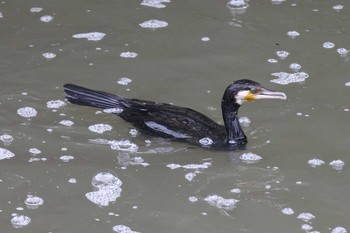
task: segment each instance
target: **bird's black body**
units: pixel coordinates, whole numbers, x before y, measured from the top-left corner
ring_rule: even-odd
[[[244,148],[247,141],[238,121],[237,112],[240,105],[235,98],[239,90],[248,90],[254,86],[254,88],[262,88],[260,84],[249,80],[240,80],[231,84],[226,90],[222,99],[222,110],[225,126],[218,124],[206,116],[194,110],[163,103],[134,99],[130,99],[100,91],[95,91],[72,84],[66,84],[64,86],[68,101],[75,104],[90,106],[109,110],[117,115],[126,121],[131,123],[143,132],[153,136],[158,136],[168,138],[173,138],[206,147],[217,149],[224,149],[235,150]]]

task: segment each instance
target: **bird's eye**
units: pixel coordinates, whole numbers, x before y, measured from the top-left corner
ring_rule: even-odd
[[[258,91],[254,88],[251,88],[250,91],[252,94],[256,94],[257,92]]]

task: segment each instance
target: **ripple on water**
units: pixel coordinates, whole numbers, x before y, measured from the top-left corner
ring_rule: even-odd
[[[17,114],[23,117],[28,118],[35,117],[37,114],[37,110],[31,107],[22,107],[24,108],[20,108],[17,110]]]
[[[21,228],[28,225],[31,221],[31,218],[27,216],[23,215],[18,215],[14,216],[11,220],[11,223],[14,228]]]
[[[166,21],[162,21],[153,19],[151,20],[149,20],[144,22],[140,24],[139,24],[142,28],[153,29],[163,28],[168,26],[168,23]]]
[[[117,225],[113,227],[113,231],[114,231],[118,233],[141,233],[139,232],[133,231],[128,227],[124,225]]]
[[[0,160],[9,159],[15,156],[15,154],[8,150],[3,148],[0,148]]]
[[[306,72],[286,73],[288,72],[279,72],[275,73],[272,73],[271,75],[279,78],[275,79],[272,79],[271,82],[276,83],[282,85],[286,85],[292,83],[304,82],[309,76]]]
[[[89,41],[98,41],[102,40],[105,36],[107,34],[100,32],[88,32],[90,33],[85,33],[75,34],[72,36],[73,38],[82,39],[87,39]]]
[[[98,205],[103,206],[107,206],[111,203],[116,201],[116,199],[120,196],[122,189],[121,190],[122,181],[115,175],[113,171],[107,170],[103,170],[96,174],[92,179],[91,183],[94,188],[98,190],[97,191],[89,192],[85,194],[86,198],[92,202]]]

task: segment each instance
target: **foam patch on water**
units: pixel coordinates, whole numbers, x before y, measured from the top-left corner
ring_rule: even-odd
[[[207,137],[203,138],[202,137],[199,141],[200,144],[204,146],[208,146],[212,144],[213,144],[213,140],[211,138]]]
[[[187,199],[191,202],[197,202],[198,200],[198,198],[194,196],[191,196]]]
[[[98,41],[102,40],[105,36],[107,34],[100,32],[88,32],[90,33],[85,33],[75,34],[72,36],[73,38],[82,39],[87,39],[89,41]]]
[[[279,72],[275,73],[272,73],[272,77],[273,76],[279,77],[276,79],[272,79],[271,82],[276,83],[282,85],[286,85],[292,83],[296,83],[303,82],[310,76],[305,72],[288,73],[286,72]]]
[[[117,82],[118,84],[123,85],[127,85],[132,82],[132,80],[126,77],[124,77],[120,78]]]
[[[47,23],[51,22],[54,18],[53,16],[49,15],[45,15],[41,17],[40,20],[41,21],[45,23]]]
[[[332,229],[331,233],[347,233],[347,231],[344,227],[338,226],[336,227],[333,229]]]
[[[243,126],[248,127],[250,125],[251,121],[248,117],[240,117],[239,119],[239,123]]]
[[[38,13],[42,11],[44,9],[41,7],[32,7],[30,10],[31,13]]]
[[[338,54],[342,56],[346,56],[348,53],[349,52],[348,49],[344,48],[338,48],[337,50]]]
[[[35,109],[31,107],[23,107],[25,108],[20,108],[17,110],[17,114],[23,117],[28,118],[34,117],[38,114],[37,113],[36,109]]]
[[[31,148],[28,150],[31,154],[35,155],[39,155],[38,154],[42,153],[41,150],[40,150],[36,148]]]
[[[50,60],[56,57],[56,54],[51,52],[45,52],[47,53],[43,53],[42,56],[48,60]]]
[[[189,169],[197,170],[200,169],[206,169],[208,168],[213,164],[209,162],[205,162],[201,164],[188,164],[184,165],[174,164],[169,164],[165,166],[173,170],[174,169],[180,168]]]
[[[74,125],[74,122],[70,120],[62,120],[58,123],[61,125],[67,126],[71,126]]]
[[[284,208],[280,211],[284,214],[287,215],[293,215],[294,214],[294,210],[290,208]]]
[[[27,216],[23,215],[18,215],[14,216],[11,220],[11,223],[14,228],[21,228],[28,225],[31,221],[31,218]]]
[[[230,0],[227,5],[228,8],[232,10],[243,9],[245,9],[249,7],[249,4],[244,0]]]
[[[297,63],[293,63],[289,65],[290,69],[291,69],[296,72],[297,71],[301,69],[301,65]]]
[[[342,160],[334,160],[330,162],[329,165],[332,166],[333,169],[337,170],[341,171],[339,170],[343,170],[342,169],[345,164]]]
[[[69,162],[69,161],[74,159],[74,156],[68,155],[64,155],[60,157],[60,161],[61,160],[64,162]]]
[[[273,64],[278,63],[278,60],[276,59],[270,58],[267,60],[268,62]]]
[[[330,49],[335,47],[335,44],[332,42],[324,42],[323,44],[323,48]]]
[[[214,194],[215,195],[210,195],[203,199],[210,205],[216,207],[220,209],[229,210],[231,210],[235,208],[237,203],[239,202],[239,200],[231,198],[232,199],[226,199],[218,195]]]
[[[288,34],[287,35],[292,38],[297,38],[295,37],[300,36],[300,33],[296,31],[290,31],[286,33]]]
[[[185,176],[185,179],[189,180],[187,181],[192,181],[197,174],[194,172],[189,172],[191,173],[187,173]]]
[[[262,157],[256,154],[249,152],[247,153],[243,153],[239,158],[245,163],[252,164],[250,163],[255,163],[261,160],[262,158]]]
[[[231,189],[230,192],[238,194],[242,192],[241,191],[239,188],[233,188],[235,189]]]
[[[10,143],[14,140],[13,136],[10,135],[5,133],[6,134],[0,135],[0,140],[6,145],[12,144]]]
[[[98,205],[103,206],[107,206],[111,203],[115,202],[117,198],[121,196],[122,187],[121,189],[122,182],[113,172],[109,170],[105,170],[98,173],[94,176],[91,182],[92,186],[98,191],[89,192],[85,194],[86,198],[92,202]]]
[[[66,104],[64,101],[60,100],[52,100],[50,101],[49,101],[45,104],[47,104],[47,108],[51,108],[56,109],[67,105]]]
[[[15,154],[8,150],[3,148],[0,148],[0,160],[9,159],[15,156]]]
[[[137,53],[128,51],[126,52],[124,52],[120,53],[120,57],[127,58],[135,58],[139,55]]]
[[[38,207],[44,204],[44,200],[41,197],[32,195],[27,195],[27,197],[25,201],[24,202],[27,208],[31,209],[35,209],[40,208]]]
[[[107,131],[111,131],[113,129],[112,126],[111,126],[107,124],[94,124],[96,125],[92,125],[88,127],[89,130],[96,133],[101,134]]]
[[[123,110],[122,108],[110,108],[108,109],[104,109],[103,112],[108,113],[113,113],[118,114],[124,111]]]
[[[348,83],[345,83],[345,87],[346,86],[350,87],[350,82],[346,82]]]
[[[114,140],[109,142],[110,146],[111,144],[111,149],[121,151],[130,152],[132,153],[137,152],[138,148],[138,146],[137,145],[133,143],[128,140],[123,140],[119,141],[117,140]]]
[[[139,24],[142,28],[153,29],[163,28],[168,26],[168,23],[166,21],[162,21],[153,19],[151,20],[149,20],[144,22],[140,24]]]
[[[344,6],[342,5],[334,5],[332,8],[337,12],[342,11],[340,10],[344,9]]]
[[[297,217],[297,218],[302,220],[306,222],[309,222],[311,220],[315,218],[315,217],[314,215],[310,213],[304,212],[305,213],[300,213]]]
[[[155,8],[165,8],[166,6],[166,5],[162,3],[170,3],[170,0],[143,0],[141,3],[141,5]]]
[[[117,225],[113,227],[113,231],[114,231],[118,233],[141,233],[139,232],[133,231],[128,227],[124,225]]]
[[[322,165],[326,163],[322,160],[315,158],[314,158],[308,161],[308,165],[309,165],[314,168]]]
[[[290,55],[290,53],[286,51],[277,51],[276,54],[279,58],[283,60],[284,59]]]

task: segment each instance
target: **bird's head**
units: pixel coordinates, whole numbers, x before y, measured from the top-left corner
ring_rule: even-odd
[[[256,82],[251,80],[245,79],[241,79],[243,80],[239,80],[235,81],[228,86],[225,92],[223,100],[230,100],[234,99],[235,103],[241,105],[246,102],[248,102],[259,99],[283,99],[283,100],[287,99],[287,97],[285,93],[281,92],[272,91],[265,88],[259,83]]]

